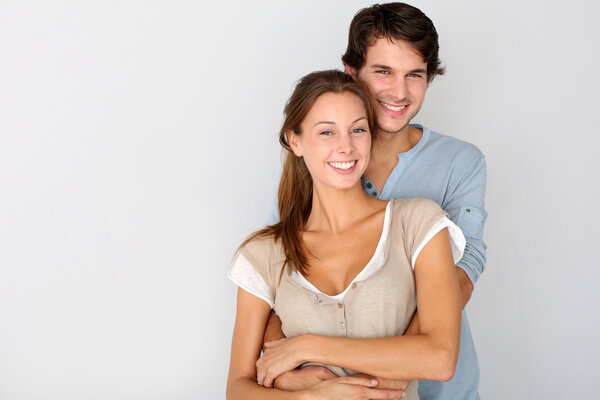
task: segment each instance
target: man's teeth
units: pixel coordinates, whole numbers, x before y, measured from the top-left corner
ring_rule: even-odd
[[[380,104],[384,106],[386,108],[392,111],[397,111],[395,112],[402,111],[406,106],[406,105],[395,107],[396,106],[392,106],[383,102],[380,102]]]
[[[329,162],[329,164],[335,168],[343,170],[347,170],[351,168],[355,165],[356,161],[355,159],[354,161],[344,162]]]

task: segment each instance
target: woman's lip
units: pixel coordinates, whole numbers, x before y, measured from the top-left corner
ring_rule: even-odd
[[[355,160],[352,160],[348,161],[331,161],[326,163],[337,172],[339,173],[346,174],[352,172],[356,167],[359,161]]]

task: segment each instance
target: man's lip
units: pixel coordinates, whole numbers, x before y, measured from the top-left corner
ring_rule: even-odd
[[[394,105],[387,102],[385,102],[381,100],[377,100],[377,101],[382,109],[387,113],[394,115],[402,115],[407,109],[410,105],[410,103],[406,104],[404,104]]]

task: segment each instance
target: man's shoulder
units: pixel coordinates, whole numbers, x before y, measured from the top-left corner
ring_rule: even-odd
[[[452,157],[453,158],[457,157],[474,160],[482,158],[483,154],[479,148],[475,145],[455,137],[443,134],[430,130],[429,131],[429,139],[426,145],[429,151],[438,152]],[[424,127],[423,130],[428,129]]]

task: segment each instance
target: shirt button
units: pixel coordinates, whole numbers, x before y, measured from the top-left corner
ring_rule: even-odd
[[[340,326],[341,328],[345,328],[345,323],[344,322],[340,322]]]
[[[341,308],[339,309],[343,308],[343,304],[342,303],[338,303],[338,308]]]
[[[467,207],[466,212],[470,212],[472,211],[468,208]]]
[[[352,283],[351,288],[354,289],[358,286],[357,285],[356,283]]]
[[[372,188],[372,184],[370,182],[365,185],[367,187],[365,188],[371,189]]]
[[[377,192],[374,191],[372,192],[371,193],[372,196],[377,196]]]

